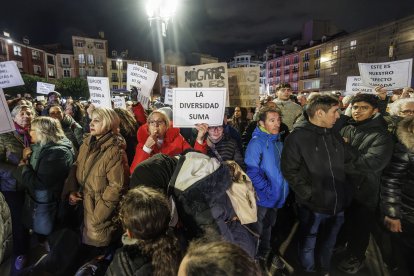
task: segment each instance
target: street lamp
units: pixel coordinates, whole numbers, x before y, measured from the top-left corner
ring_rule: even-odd
[[[118,71],[118,75],[119,89],[123,88],[122,87],[122,73],[121,69],[123,64],[123,60],[119,58],[115,61],[117,62]]]
[[[178,0],[147,0],[146,9],[150,26],[152,25],[152,22],[154,22],[156,27],[157,39],[160,54],[160,58],[162,65],[164,62],[164,52],[163,37],[166,37],[166,33],[170,19],[172,20],[177,8]]]

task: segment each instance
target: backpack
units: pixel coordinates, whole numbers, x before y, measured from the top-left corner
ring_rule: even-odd
[[[234,210],[238,218],[242,224],[248,224],[252,223],[257,222],[257,215],[256,194],[252,182],[248,176],[235,161],[226,161],[223,163],[227,164],[227,165],[232,173],[232,183],[226,192],[232,204]]]

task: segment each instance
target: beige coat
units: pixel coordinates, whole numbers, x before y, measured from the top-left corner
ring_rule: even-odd
[[[109,133],[97,141],[91,142],[92,136],[87,137],[80,148],[77,160],[76,179],[80,186],[83,193],[84,214],[83,243],[98,247],[106,246],[110,243],[118,225],[112,220],[116,214],[116,210],[122,195],[127,189],[129,178],[129,171],[125,149],[125,140],[120,136]]]

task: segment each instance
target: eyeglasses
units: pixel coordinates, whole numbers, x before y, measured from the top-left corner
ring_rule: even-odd
[[[217,126],[213,127],[208,127],[208,130],[214,130],[212,131],[219,130],[223,130],[223,126]]]
[[[414,110],[404,110],[400,111],[401,114],[406,115],[414,115]]]
[[[153,126],[157,126],[164,125],[165,123],[165,121],[160,121],[162,120],[158,121],[155,121],[156,120],[152,121],[149,121],[149,125]]]
[[[363,111],[367,111],[372,107],[368,106],[358,106],[354,105],[353,107],[352,105],[352,110],[356,111],[358,110]]]

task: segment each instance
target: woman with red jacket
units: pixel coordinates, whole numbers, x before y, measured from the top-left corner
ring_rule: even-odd
[[[138,143],[133,161],[130,168],[131,175],[132,174],[136,166],[143,161],[156,154],[159,153],[165,154],[169,156],[173,156],[182,153],[184,150],[192,148],[181,134],[179,128],[175,128],[170,125],[170,121],[166,114],[160,111],[154,110],[148,117],[147,123],[138,129],[137,135]],[[203,138],[209,126],[205,124],[198,124],[196,127],[198,131],[197,140],[193,148],[206,154],[206,150],[203,146]]]

